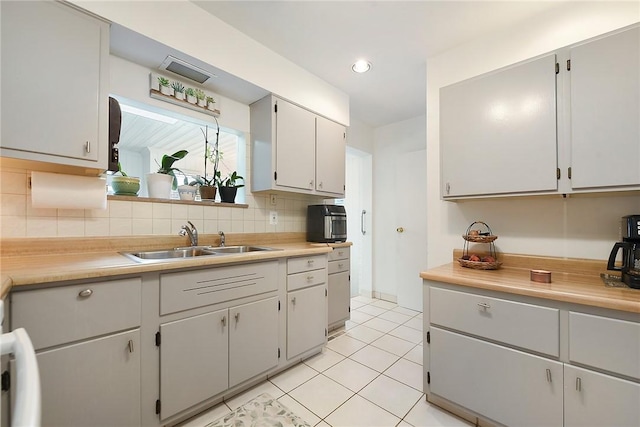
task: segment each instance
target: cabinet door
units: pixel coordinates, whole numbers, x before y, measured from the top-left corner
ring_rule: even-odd
[[[137,426],[141,424],[140,411],[140,336],[139,329],[38,353],[37,358],[40,376],[42,397],[42,426]]]
[[[442,169],[442,196],[447,197],[546,191],[557,190],[556,131],[556,92],[555,55],[549,55],[538,59],[442,88],[440,92],[440,133]]]
[[[322,345],[326,342],[327,315],[327,305],[326,290],[325,286],[317,286],[288,293],[287,312],[287,358],[290,359],[316,347]]]
[[[563,421],[563,364],[557,362],[440,329],[432,326],[429,348],[430,362],[430,390],[434,393],[505,425],[516,426],[561,426]]]
[[[291,187],[313,191],[315,187],[315,114],[282,100],[277,100],[276,127],[276,166],[277,178],[276,182],[278,186]]]
[[[316,190],[319,192],[336,194],[337,195],[344,195],[345,189],[345,167],[346,145],[346,132],[345,127],[322,117],[316,117],[316,146],[315,150],[316,160]]]
[[[337,323],[350,319],[350,286],[349,271],[345,271],[338,273],[330,274],[328,281],[328,325],[331,326]]]
[[[162,340],[160,348],[160,382],[161,418],[164,419],[192,406],[227,389],[228,383],[228,324],[227,309],[160,325],[160,331]]]
[[[69,159],[78,159],[94,162],[98,160],[98,149],[100,144],[106,145],[107,134],[100,135],[99,114],[107,114],[108,102],[105,91],[101,91],[101,67],[105,67],[108,59],[108,28],[105,23],[65,5],[55,2],[1,2],[2,40],[2,147],[17,150],[22,153],[41,153]],[[77,164],[60,158],[56,163]]]
[[[571,184],[573,188],[588,188],[618,186],[640,185],[640,28],[634,28],[624,32],[581,45],[571,49],[571,69],[569,73],[571,81]]]
[[[640,425],[640,384],[616,378],[606,375],[568,365],[565,365],[564,374],[565,427],[579,426],[583,427],[598,426],[621,427],[635,427]]]
[[[278,362],[278,343],[279,339],[278,330],[278,299],[274,297],[263,300],[234,307],[229,309],[230,319],[229,354],[229,388],[262,373],[276,366]]]

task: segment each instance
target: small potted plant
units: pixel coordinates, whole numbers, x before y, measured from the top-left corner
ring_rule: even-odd
[[[240,180],[244,180],[243,176],[238,175],[236,171],[231,172],[224,180],[220,179],[220,173],[218,172],[217,182],[220,194],[221,202],[226,203],[235,203],[235,199],[237,192],[238,188],[244,187],[244,184],[238,184],[237,181]]]
[[[206,107],[206,96],[204,92],[200,89],[195,89],[195,96],[197,100],[197,104],[202,107]]]
[[[158,77],[159,86],[160,90],[161,93],[168,96],[172,96],[173,94],[173,90],[170,86],[169,80],[163,77]]]
[[[185,88],[184,86],[181,82],[175,81],[173,82],[172,82],[171,86],[174,91],[174,95],[176,99],[183,100],[185,99]]]
[[[175,175],[176,171],[182,173],[178,168],[174,168],[173,164],[177,161],[185,157],[189,152],[185,150],[181,150],[169,155],[163,155],[158,171],[155,173],[146,174],[149,197],[153,198],[170,199],[171,194],[171,190],[177,188],[176,179]]]
[[[116,176],[115,174],[110,178],[112,188],[115,195],[132,196],[137,196],[138,192],[140,188],[140,178],[136,177],[130,177],[122,170],[120,162],[118,165],[118,171],[115,173],[120,173],[122,176]]]
[[[207,97],[206,98],[207,104],[207,108],[212,111],[216,110],[215,109],[215,102],[216,102],[214,98],[210,96],[209,96]]]
[[[195,181],[189,182],[187,177],[185,174],[184,179],[184,185],[177,185],[177,189],[180,199],[183,200],[194,201],[197,190],[196,185],[199,182]]]
[[[218,148],[219,128],[216,134],[216,140],[214,144],[209,144],[208,139],[208,126],[202,131],[205,141],[204,170],[204,176],[199,176],[196,178],[200,186],[200,194],[202,200],[213,201],[216,195],[216,184],[220,177],[220,172],[218,171],[218,167],[222,154]],[[207,168],[209,162],[213,164],[213,175],[208,179]]]
[[[187,88],[185,91],[185,93],[187,101],[188,102],[192,104],[197,104],[196,91],[194,88]]]

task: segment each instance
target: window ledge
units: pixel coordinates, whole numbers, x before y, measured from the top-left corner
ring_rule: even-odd
[[[165,199],[131,196],[107,195],[108,200],[128,201],[139,202],[147,202],[160,203],[177,204],[221,207],[242,208],[248,208],[248,204],[234,203],[223,203],[213,202],[208,200],[204,201],[193,201],[174,199]]]

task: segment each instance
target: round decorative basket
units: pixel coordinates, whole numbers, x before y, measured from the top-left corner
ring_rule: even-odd
[[[463,267],[481,270],[494,270],[499,269],[503,262],[498,261],[494,241],[499,237],[492,233],[491,229],[486,223],[479,221],[475,221],[467,228],[466,233],[462,236],[464,239],[463,257],[458,259],[459,264]],[[489,253],[493,260],[494,261],[474,261],[469,259],[469,242],[474,243],[489,243]],[[473,230],[472,227],[477,224],[481,224],[487,231],[479,230]]]

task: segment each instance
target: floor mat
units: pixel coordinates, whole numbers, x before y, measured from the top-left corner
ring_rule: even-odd
[[[311,427],[310,425],[287,408],[270,395],[265,392],[237,409],[209,424],[205,427]]]

